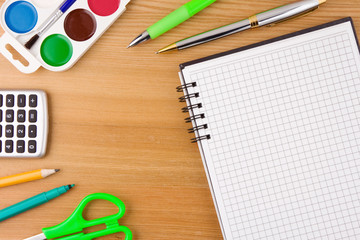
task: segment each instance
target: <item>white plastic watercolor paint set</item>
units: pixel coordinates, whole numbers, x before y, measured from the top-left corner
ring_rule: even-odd
[[[5,32],[0,39],[0,52],[19,70],[24,73],[30,73],[34,72],[41,66],[52,71],[63,71],[72,67],[81,57],[126,9],[126,6],[131,0],[28,0],[7,0],[2,6],[0,10],[0,23]],[[18,56],[14,56],[14,51],[21,55],[21,62]]]

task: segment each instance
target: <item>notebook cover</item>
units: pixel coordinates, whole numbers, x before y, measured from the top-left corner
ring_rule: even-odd
[[[182,84],[187,84],[186,80],[182,72],[182,70],[189,66],[210,60],[247,50],[264,45],[272,43],[283,40],[289,38],[294,37],[308,33],[340,24],[350,21],[360,55],[360,47],[353,21],[351,17],[347,17],[341,19],[330,22],[309,28],[292,33],[281,36],[249,45],[241,47],[220,53],[187,62],[183,63],[179,65],[180,69],[179,75]],[[213,199],[219,222],[219,223],[224,236],[224,231],[223,222],[219,211],[216,197],[213,188],[206,160],[204,151],[202,145],[202,141],[199,141],[198,144],[201,156],[202,156],[204,165],[205,171]],[[198,126],[196,121],[193,121],[193,128]],[[184,95],[187,95],[189,93],[185,87],[184,91]],[[190,116],[194,115],[191,109],[190,112]],[[199,136],[196,131],[195,133],[196,137],[200,137]],[[188,100],[187,105],[190,104]]]

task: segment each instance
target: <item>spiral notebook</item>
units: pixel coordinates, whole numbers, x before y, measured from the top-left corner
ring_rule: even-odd
[[[180,65],[180,76],[182,85],[177,89],[185,93],[181,100],[188,104],[182,111],[191,113],[187,121],[192,122],[193,127],[190,131],[195,133],[205,169],[223,235],[225,240],[262,239],[360,239],[360,57],[358,43],[351,18],[345,18],[340,20],[256,44]]]

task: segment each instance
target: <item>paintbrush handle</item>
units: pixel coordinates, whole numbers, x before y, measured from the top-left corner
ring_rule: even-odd
[[[73,4],[76,0],[69,0],[67,1],[61,6],[59,10],[63,12],[63,13],[67,11]]]

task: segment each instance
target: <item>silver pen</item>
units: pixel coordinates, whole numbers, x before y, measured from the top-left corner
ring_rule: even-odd
[[[263,12],[252,16],[248,18],[234,23],[201,33],[197,35],[181,40],[161,49],[157,53],[161,53],[177,49],[180,50],[184,49],[208,42],[230,35],[236,33],[249,29],[264,26],[270,26],[275,24],[281,22],[294,18],[298,17],[311,12],[315,10],[322,4],[326,2],[326,0],[302,0]]]

